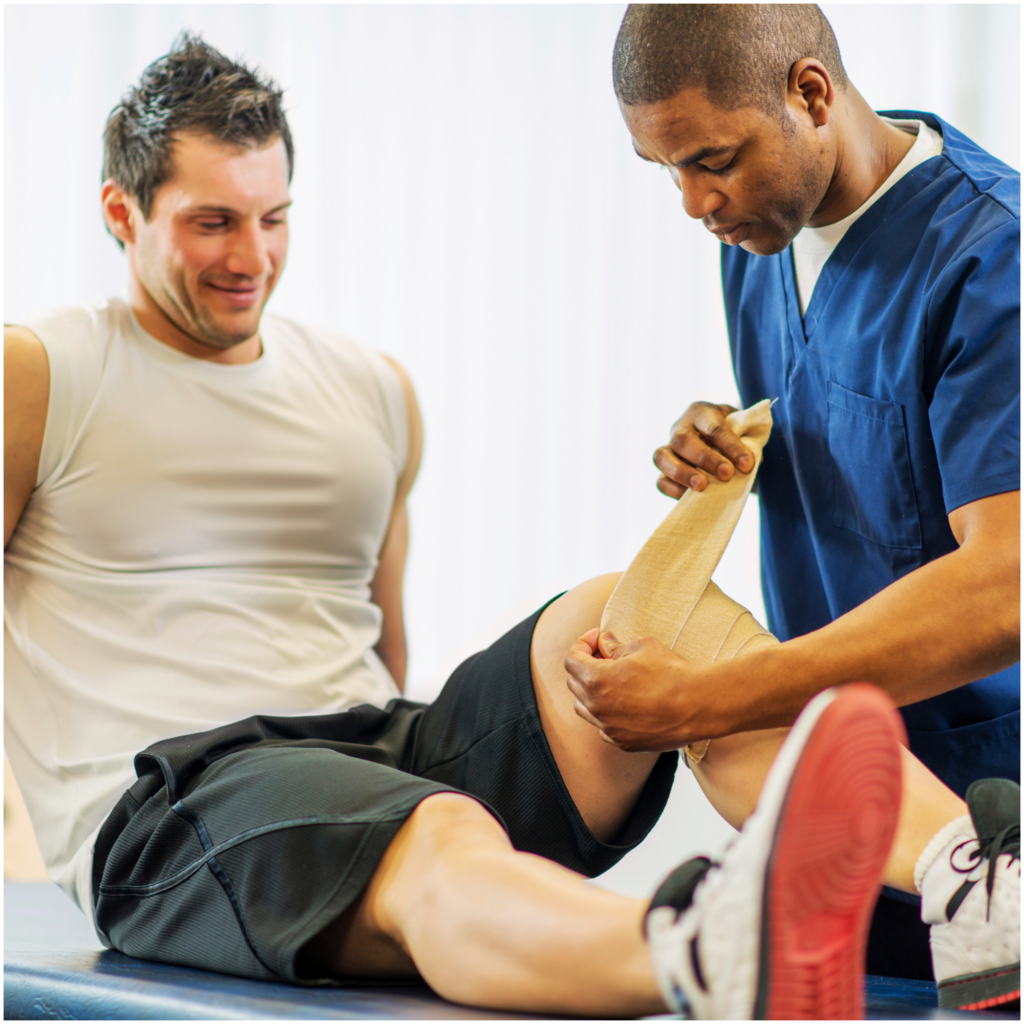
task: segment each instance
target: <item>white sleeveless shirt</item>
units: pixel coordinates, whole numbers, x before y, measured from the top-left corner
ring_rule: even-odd
[[[385,360],[344,338],[265,314],[261,324],[262,356],[250,365],[224,365],[188,357],[145,334],[125,301],[113,300],[96,307],[62,310],[25,325],[44,343],[50,366],[50,396],[38,480],[5,554],[5,746],[26,801],[48,873],[91,917],[91,856],[98,827],[134,777],[133,755],[159,739],[206,730],[256,714],[311,714],[339,711],[364,702],[382,706],[399,692],[373,648],[380,635],[381,611],[370,602],[370,588],[408,446],[407,417],[400,381]]]

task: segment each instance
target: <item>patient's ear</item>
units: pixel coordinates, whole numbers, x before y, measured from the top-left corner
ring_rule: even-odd
[[[136,203],[121,186],[110,178],[102,184],[101,200],[104,218],[108,229],[122,245],[135,243],[135,220],[141,214]]]

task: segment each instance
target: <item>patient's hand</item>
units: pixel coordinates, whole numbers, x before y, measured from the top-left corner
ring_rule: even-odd
[[[698,402],[691,405],[672,428],[670,443],[655,450],[653,461],[662,474],[657,482],[658,490],[671,497],[678,498],[689,488],[700,491],[707,487],[707,474],[713,475],[722,480],[730,480],[737,468],[746,474],[755,466],[752,454],[730,427],[725,417],[737,410],[730,406]]]
[[[566,657],[567,685],[576,698],[575,709],[577,714],[599,730],[607,741],[627,751],[667,751],[719,733],[705,701],[693,699],[706,685],[704,678],[706,671],[689,663],[656,639],[648,636],[622,645],[611,632],[600,633],[595,627],[575,643]]]

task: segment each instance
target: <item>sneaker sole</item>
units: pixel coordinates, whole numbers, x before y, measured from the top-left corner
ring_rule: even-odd
[[[979,1010],[986,1009],[1020,1000],[1020,965],[1016,964],[1008,968],[953,978],[938,985],[938,1007],[945,1009]]]
[[[900,746],[906,735],[892,701],[879,689],[864,683],[844,686],[821,713],[805,743],[786,792],[766,869],[761,927],[761,959],[754,1017],[760,1019],[813,1020],[863,1018],[864,1008],[863,982],[868,928],[898,821],[902,778]]]

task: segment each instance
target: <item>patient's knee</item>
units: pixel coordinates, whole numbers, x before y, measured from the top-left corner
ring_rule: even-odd
[[[411,814],[397,839],[406,841],[425,855],[442,856],[447,847],[456,847],[461,849],[475,837],[489,843],[510,844],[506,834],[498,821],[481,803],[469,796],[452,792],[434,794],[422,801]]]
[[[772,729],[740,733],[712,740],[703,759],[697,764],[691,765],[696,780],[718,813],[735,828],[740,828],[755,808],[767,774],[788,733],[788,728]]]
[[[600,625],[605,606],[622,573],[616,572],[595,577],[573,588],[548,606],[542,614],[535,629],[532,644],[533,664],[543,672],[553,671],[560,683],[564,682],[563,661],[570,647],[583,634]]]

